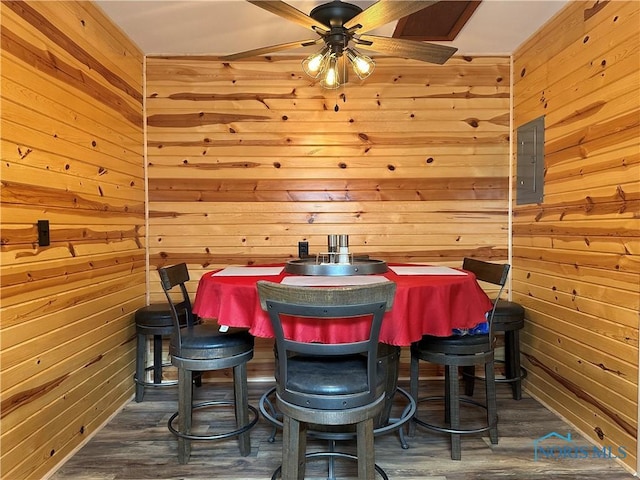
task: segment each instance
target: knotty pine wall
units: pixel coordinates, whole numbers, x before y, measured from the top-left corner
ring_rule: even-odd
[[[150,230],[144,230],[141,53],[89,3],[2,3],[2,314],[0,326],[2,387],[2,474],[39,478],[132,395],[133,347],[132,311],[144,303],[144,241],[149,234],[152,272],[157,266],[186,260],[192,273],[191,292],[202,272],[227,265],[278,262],[297,256],[297,241],[309,240],[312,252],[323,250],[328,233],[348,233],[354,251],[390,261],[417,261],[457,266],[465,255],[499,261],[508,259],[509,61],[503,58],[454,58],[443,67],[396,59],[378,59],[377,72],[361,86],[339,91],[337,95],[320,90],[300,74],[299,59],[264,59],[223,64],[214,58],[149,58],[148,95]],[[543,114],[547,114],[547,197],[539,207],[514,207],[514,297],[528,309],[524,342],[529,377],[526,388],[601,444],[627,445],[627,464],[635,468],[637,418],[638,170],[637,2],[573,3],[515,54],[515,126]],[[272,374],[270,342],[261,342],[252,366],[254,378]],[[37,248],[35,222],[43,218],[51,221],[52,247]],[[162,299],[155,275],[150,286],[153,300]]]
[[[2,204],[0,360],[1,384],[1,478],[6,479],[41,479],[132,396],[135,349],[133,312],[145,303],[145,188],[143,150],[143,55],[91,2],[1,2],[1,90]],[[39,247],[35,225],[38,219],[50,220],[51,246]]]
[[[213,57],[151,57],[147,59],[147,99],[149,210],[149,253],[152,267],[186,261],[190,268],[193,294],[202,273],[231,264],[248,265],[281,262],[296,258],[298,241],[309,241],[311,253],[326,251],[327,234],[349,234],[351,251],[391,262],[424,262],[459,266],[465,256],[505,262],[508,255],[509,117],[510,95],[509,58],[452,58],[444,67],[400,59],[376,58],[377,68],[367,81],[350,83],[336,92],[323,90],[301,72],[300,57],[275,57],[225,63]],[[250,378],[273,378],[272,340],[259,340],[255,359],[249,364]],[[151,277],[151,299],[163,298],[156,275]],[[404,369],[410,356],[404,352]]]
[[[513,206],[513,298],[525,305],[527,321],[522,341],[528,377],[526,389],[581,430],[600,446],[626,447],[625,464],[636,471],[638,415],[638,319],[640,292],[640,217],[640,34],[640,5],[637,1],[571,2],[552,21],[520,47],[514,55],[514,123],[516,127],[545,114],[545,196],[542,205]]]

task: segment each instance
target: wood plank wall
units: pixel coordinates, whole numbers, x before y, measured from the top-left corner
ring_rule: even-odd
[[[1,477],[8,479],[41,479],[132,396],[135,350],[133,312],[145,303],[145,186],[143,152],[143,55],[91,2],[2,2],[1,141],[2,152],[1,335]],[[50,221],[50,247],[38,246],[36,224],[41,219]]]
[[[637,471],[638,385],[638,324],[640,272],[640,232],[638,220],[640,209],[640,34],[640,4],[636,1],[572,2],[514,53],[514,127],[545,114],[545,194],[543,204],[514,207],[513,230],[513,298],[526,306],[527,327],[522,341],[529,376],[526,386],[528,390],[602,446],[625,447],[628,455],[622,462]]]
[[[423,262],[459,266],[464,256],[500,261],[508,258],[508,224],[510,69],[509,58],[453,58],[443,66],[399,59],[378,58],[375,73],[364,82],[350,83],[336,92],[323,90],[303,74],[299,59],[283,56],[225,63],[213,57],[151,57],[147,59],[147,97],[149,212],[149,247],[151,267],[186,261],[192,276],[190,290],[193,294],[202,273],[231,264],[248,265],[281,262],[297,257],[297,242],[309,241],[311,253],[325,251],[327,234],[349,234],[351,251],[392,262]],[[250,364],[250,378],[273,378],[271,341],[260,341],[255,358]],[[157,275],[151,275],[151,300],[163,299]]]

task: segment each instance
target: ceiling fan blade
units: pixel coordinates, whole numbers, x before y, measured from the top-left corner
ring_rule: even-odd
[[[323,38],[319,37],[318,39],[304,40],[274,45],[241,52],[233,54],[218,57],[222,60],[230,61],[262,55],[295,48],[299,48],[316,44],[323,42]]]
[[[409,15],[425,8],[437,2],[438,1],[415,0],[411,1],[403,0],[380,0],[372,5],[344,24],[347,29],[359,24],[363,26],[357,30],[360,32],[366,32],[390,22]]]
[[[457,50],[457,48],[442,45],[410,40],[376,36],[372,35],[362,35],[355,41],[361,40],[365,42],[371,42],[371,45],[363,44],[361,45],[363,49],[367,49],[394,56],[408,58],[438,64],[444,64]]]
[[[329,31],[331,28],[316,20],[285,2],[278,0],[247,0],[248,2],[288,20],[315,31],[314,27],[318,27],[325,31]]]

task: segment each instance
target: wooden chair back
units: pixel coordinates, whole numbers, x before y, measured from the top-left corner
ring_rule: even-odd
[[[260,280],[257,284],[262,308],[268,312],[274,331],[276,341],[278,394],[284,400],[292,404],[325,410],[338,410],[362,406],[374,402],[379,394],[377,371],[377,356],[379,335],[384,313],[392,307],[396,286],[392,281],[363,286],[343,287],[304,287],[284,285]],[[319,320],[334,319],[348,328],[354,317],[370,317],[370,330],[367,340],[345,343],[329,344],[300,342],[286,336],[283,324],[301,317],[307,317]],[[335,384],[348,383],[337,377],[350,374],[339,367],[339,361],[351,358],[354,362],[361,361],[363,353],[366,357],[367,386],[364,391],[346,394],[334,391],[328,384],[322,395],[311,395],[303,388],[295,387],[313,379],[298,378],[290,381],[296,374],[289,369],[308,360],[304,366],[312,378],[313,364],[319,369],[335,368]],[[316,390],[319,385],[309,385],[309,390]]]

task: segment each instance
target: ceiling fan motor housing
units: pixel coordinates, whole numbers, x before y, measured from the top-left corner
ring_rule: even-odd
[[[323,25],[333,27],[342,27],[345,23],[353,18],[357,15],[362,12],[362,9],[356,5],[334,0],[334,1],[315,7],[310,13],[310,17],[322,23]]]
[[[330,33],[324,36],[325,44],[330,47],[332,52],[338,56],[342,55],[344,47],[346,48],[352,36],[343,25],[363,11],[359,6],[335,0],[331,2],[317,6],[311,11],[309,16],[323,25],[331,27]]]

